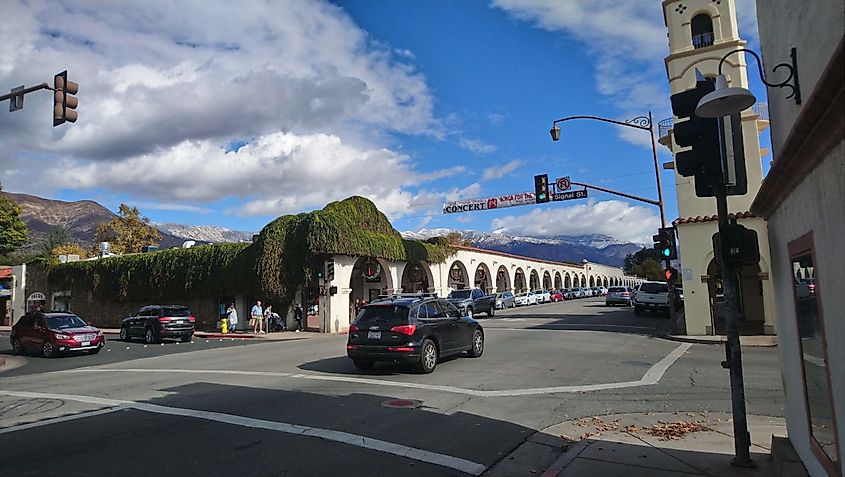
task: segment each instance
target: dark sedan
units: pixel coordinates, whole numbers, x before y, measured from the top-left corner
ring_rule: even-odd
[[[128,341],[135,337],[142,337],[147,344],[157,343],[163,338],[177,338],[184,342],[192,341],[196,319],[188,308],[180,305],[150,305],[141,308],[133,315],[124,319],[121,325],[120,336],[121,341]]]
[[[349,328],[347,354],[358,369],[371,369],[377,361],[414,365],[419,373],[431,373],[435,368],[439,359],[447,356],[466,353],[471,357],[480,357],[484,349],[484,333],[481,325],[473,319],[462,315],[454,305],[443,299],[427,297],[403,297],[376,302],[364,307]]]
[[[10,338],[13,351],[17,354],[21,354],[28,350],[39,350],[46,359],[62,354],[84,351],[90,354],[97,354],[105,343],[102,331],[95,327],[89,325],[83,320],[74,314],[65,312],[33,312],[25,314],[12,328]]]

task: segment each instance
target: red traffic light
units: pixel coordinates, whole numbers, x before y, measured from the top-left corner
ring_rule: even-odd
[[[665,278],[668,283],[671,283],[677,280],[677,276],[678,270],[673,267],[669,267],[664,270],[664,274]]]

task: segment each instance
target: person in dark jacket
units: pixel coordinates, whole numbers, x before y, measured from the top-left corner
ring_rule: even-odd
[[[296,328],[295,332],[300,332],[303,330],[303,326],[302,322],[303,318],[303,311],[300,304],[296,304],[294,311],[294,318],[296,322]]]

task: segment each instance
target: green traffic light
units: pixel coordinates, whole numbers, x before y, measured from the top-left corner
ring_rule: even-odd
[[[669,248],[663,248],[661,253],[662,253],[663,256],[668,257],[670,256],[671,252]]]

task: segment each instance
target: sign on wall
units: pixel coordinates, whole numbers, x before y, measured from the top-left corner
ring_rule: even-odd
[[[27,297],[27,301],[46,301],[46,297],[44,293],[40,292],[34,292]]]

